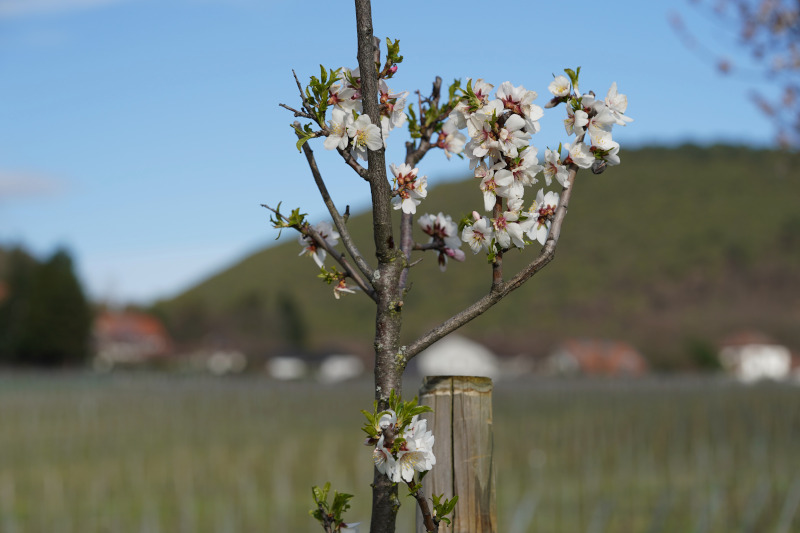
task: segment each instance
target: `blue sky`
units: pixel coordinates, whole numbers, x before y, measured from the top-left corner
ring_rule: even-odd
[[[319,70],[319,65],[356,67],[353,2],[224,0],[0,0],[0,245],[23,244],[41,257],[64,245],[73,253],[83,282],[94,299],[145,303],[177,292],[271,242],[276,236],[260,203],[300,206],[317,219],[325,213],[288,124],[294,119],[277,104],[298,104],[292,69],[305,81]],[[547,84],[566,67],[582,66],[582,89],[604,95],[613,80],[628,97],[632,125],[615,129],[614,137],[624,148],[652,144],[733,142],[759,146],[771,146],[774,132],[747,97],[756,80],[720,76],[700,53],[686,48],[669,25],[670,14],[678,11],[701,40],[723,52],[731,36],[684,1],[657,3],[630,0],[603,3],[586,1],[414,2],[373,2],[375,35],[399,39],[405,60],[390,86],[394,90],[428,90],[433,78],[483,78],[496,85],[507,80],[539,92],[539,105],[546,103]],[[364,208],[369,195],[364,183],[317,143],[313,148],[338,203]],[[467,163],[435,153],[423,159],[420,172],[429,176],[429,184],[466,173]],[[541,149],[565,141],[560,108],[548,111],[534,144]],[[402,163],[403,134],[396,130],[390,138],[388,162]]]

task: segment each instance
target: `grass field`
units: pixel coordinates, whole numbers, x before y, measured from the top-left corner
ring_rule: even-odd
[[[368,522],[371,474],[370,450],[361,445],[359,408],[370,408],[371,388],[367,381],[334,387],[306,383],[287,385],[252,377],[218,380],[208,378],[131,374],[109,375],[0,375],[0,533],[191,532],[317,532],[317,527],[306,511],[310,508],[310,486],[332,480],[335,489],[357,494],[349,518]],[[631,383],[534,381],[496,384],[494,398],[499,532],[692,533],[717,532],[791,533],[800,531],[800,388],[776,384],[747,387],[720,381],[677,379]],[[397,531],[412,532],[412,500],[406,499]],[[419,382],[408,380],[406,391],[416,390]]]

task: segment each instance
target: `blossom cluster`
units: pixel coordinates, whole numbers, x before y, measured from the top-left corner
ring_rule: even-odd
[[[363,113],[362,108],[359,68],[351,69],[344,67],[338,70],[338,81],[329,88],[328,106],[333,106],[324,147],[329,150],[339,149],[344,150],[349,146],[353,155],[363,160],[367,160],[367,150],[378,150],[385,146],[386,139],[392,129],[402,126],[406,122],[405,105],[408,92],[394,93],[389,89],[384,79],[379,79],[380,119],[380,126],[373,124],[369,116]]]
[[[567,153],[562,159],[560,150],[545,149],[543,165],[538,162],[538,149],[531,144],[531,137],[541,129],[538,121],[543,115],[543,109],[532,102],[538,97],[536,92],[504,82],[490,98],[494,86],[481,79],[469,81],[461,99],[451,113],[442,131],[452,131],[466,128],[470,139],[463,147],[483,196],[483,208],[490,214],[481,216],[476,210],[464,223],[461,238],[475,254],[483,250],[493,254],[513,247],[522,248],[531,242],[545,243],[560,199],[559,193],[539,189],[530,205],[525,202],[525,190],[538,182],[537,176],[541,171],[547,187],[555,180],[564,188],[569,187],[568,168],[570,164],[600,172],[608,165],[619,165],[619,144],[611,139],[611,127],[615,124],[624,125],[632,120],[624,114],[627,107],[627,97],[618,93],[615,82],[604,100],[596,99],[593,93],[579,95],[576,73],[571,80],[564,76],[557,76],[548,88],[554,97],[548,107],[566,102],[568,117],[564,122],[567,133],[576,136],[576,141],[563,147]]]
[[[565,70],[566,75],[555,76],[548,89],[553,98],[544,106],[549,108],[565,103],[564,131],[575,139],[555,149],[546,148],[541,161],[531,138],[541,130],[539,122],[545,111],[535,103],[538,93],[507,81],[496,88],[482,79],[468,79],[464,89],[458,80],[451,87],[449,101],[441,106],[432,103],[427,110],[420,105],[420,120],[410,107],[405,115],[408,92],[393,93],[385,82],[396,73],[397,43],[393,47],[393,58],[379,73],[380,126],[373,123],[362,110],[360,69],[340,68],[316,83],[315,94],[319,103],[319,119],[326,149],[349,150],[354,157],[367,160],[367,151],[383,149],[390,131],[408,122],[412,137],[422,136],[420,124],[433,124],[427,135],[439,135],[429,146],[442,149],[449,159],[453,154],[467,158],[482,195],[484,214],[477,210],[457,224],[448,214],[425,214],[418,218],[419,227],[431,238],[427,244],[415,245],[415,249],[437,251],[440,268],[445,271],[448,258],[463,261],[462,243],[466,243],[474,254],[485,252],[491,262],[502,252],[534,243],[545,245],[561,199],[557,190],[545,190],[555,182],[563,189],[570,187],[570,168],[590,169],[597,174],[620,162],[619,145],[612,137],[612,127],[633,121],[626,114],[628,97],[619,93],[615,81],[604,98],[598,98],[593,92],[581,93],[578,86],[579,71]],[[419,175],[419,169],[408,164],[391,165],[393,178],[392,206],[407,215],[415,215],[420,204],[427,196],[427,177]],[[318,247],[308,235],[299,239],[305,250],[324,271],[325,251]],[[328,283],[336,282],[335,297],[353,290],[345,284],[345,276],[334,272],[326,275]],[[323,223],[316,231],[331,247],[337,243],[338,235],[329,224]],[[525,195],[538,181],[540,172],[545,184],[533,194]],[[309,129],[304,139],[315,135]]]
[[[379,422],[381,434],[377,441],[373,454],[374,463],[379,472],[386,475],[392,482],[412,482],[415,472],[425,472],[431,469],[436,462],[433,452],[434,436],[427,428],[427,421],[415,414],[404,428],[400,426],[396,413],[392,410],[388,410],[381,415]],[[387,433],[394,436],[393,442],[389,443],[386,438]]]

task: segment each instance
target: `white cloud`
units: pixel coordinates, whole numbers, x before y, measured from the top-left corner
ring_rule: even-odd
[[[121,2],[127,0],[0,0],[0,18],[10,18],[31,15],[48,14],[52,13],[74,11],[73,10],[94,8]]]
[[[63,192],[65,188],[64,182],[60,180],[39,174],[24,172],[16,172],[0,170],[0,201],[10,198],[50,196]]]

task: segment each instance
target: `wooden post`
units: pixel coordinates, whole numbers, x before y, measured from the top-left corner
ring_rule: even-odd
[[[458,494],[458,501],[451,517],[451,527],[442,522],[439,527],[441,533],[496,533],[497,527],[495,492],[495,476],[493,459],[492,402],[492,380],[486,377],[452,376],[429,376],[424,379],[420,392],[420,403],[432,407],[435,412],[424,415],[435,438],[433,450],[437,461],[435,467],[423,478],[423,489],[426,497],[430,498],[432,494],[444,494],[447,499]],[[425,533],[420,513],[417,509],[417,533]]]

